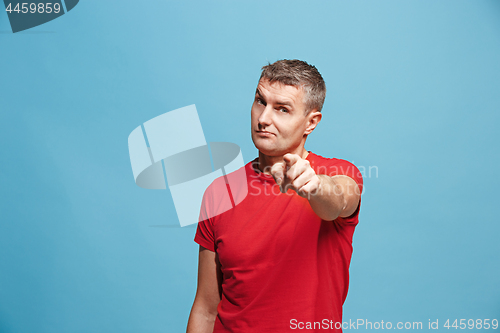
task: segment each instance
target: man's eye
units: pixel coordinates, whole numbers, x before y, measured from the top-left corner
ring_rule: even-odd
[[[258,100],[256,100],[258,104],[264,105],[264,103],[262,99],[258,98],[256,99]]]
[[[284,108],[280,108],[280,111],[284,113],[288,113],[290,111],[288,109]]]

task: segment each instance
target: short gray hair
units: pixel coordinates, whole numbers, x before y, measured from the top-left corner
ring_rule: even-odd
[[[326,85],[321,75],[315,66],[309,64],[304,61],[298,60],[291,60],[283,59],[262,67],[262,72],[259,80],[263,78],[268,79],[270,83],[277,82],[287,85],[302,87],[305,93],[306,113],[314,109],[321,111],[322,109],[326,94]]]

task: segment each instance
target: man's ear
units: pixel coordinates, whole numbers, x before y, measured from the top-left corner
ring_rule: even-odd
[[[306,121],[307,125],[305,130],[304,135],[309,135],[315,128],[321,120],[322,116],[321,112],[317,111],[317,109],[312,109],[306,117]]]

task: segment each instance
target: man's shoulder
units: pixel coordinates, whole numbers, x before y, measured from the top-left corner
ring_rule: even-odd
[[[247,187],[247,175],[250,171],[249,163],[233,171],[228,173],[223,169],[216,170],[220,175],[215,178],[205,190],[204,195],[206,199],[210,198],[212,202],[218,202],[226,200],[229,200],[229,193],[235,202],[240,202],[246,195],[248,191]]]
[[[335,158],[325,157],[309,151],[310,158],[309,159],[313,168],[319,174],[323,174],[331,176],[338,175],[347,175],[353,178],[358,181],[362,179],[362,176],[358,168],[353,163],[341,158]]]
[[[310,160],[310,162],[315,164],[318,165],[350,165],[354,167],[356,166],[352,163],[344,159],[332,157],[325,157],[316,153],[309,151],[308,158],[306,159]]]

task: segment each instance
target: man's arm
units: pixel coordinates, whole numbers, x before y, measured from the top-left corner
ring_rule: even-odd
[[[344,175],[329,176],[325,175],[317,175],[310,165],[309,161],[295,154],[284,154],[284,163],[277,163],[272,167],[271,172],[277,183],[284,193],[289,189],[295,190],[302,197],[307,198],[314,212],[322,219],[330,221],[334,220],[338,217],[348,217],[356,211],[359,203],[361,194],[358,186],[352,178]]]
[[[338,217],[347,217],[353,214],[357,209],[360,199],[359,187],[353,179],[347,176],[339,175],[331,177],[326,175],[316,175],[319,179],[319,184],[317,194],[311,194],[308,198],[310,204],[312,208],[318,216],[325,220],[334,220]]]
[[[200,246],[199,254],[198,277],[198,282],[196,294],[188,321],[187,329],[186,333],[209,333],[213,332],[214,325],[217,313],[217,307],[221,299],[221,280],[222,274],[220,270],[220,264],[216,253]]]

